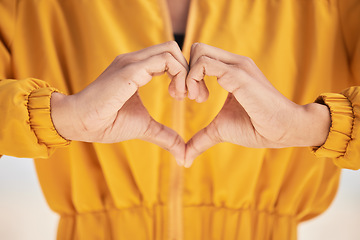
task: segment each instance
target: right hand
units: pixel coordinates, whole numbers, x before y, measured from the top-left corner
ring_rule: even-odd
[[[189,70],[188,65],[179,48],[175,42],[167,42],[135,52],[119,55],[97,79],[79,93],[67,96],[56,92],[52,94],[51,103],[51,114],[54,125],[59,134],[69,140],[89,142],[114,143],[132,139],[141,139],[156,144],[172,153],[178,162],[184,159],[185,149],[185,142],[175,131],[159,123],[152,118],[142,103],[138,93],[138,88],[148,83],[153,77],[167,72],[171,79],[169,87],[169,92],[171,96],[179,100],[183,99],[186,95],[185,79]]]

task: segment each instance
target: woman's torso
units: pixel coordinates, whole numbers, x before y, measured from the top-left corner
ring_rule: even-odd
[[[190,169],[179,168],[170,154],[154,145],[137,139],[117,144],[97,144],[74,142],[69,147],[57,150],[50,159],[35,159],[41,185],[50,207],[61,215],[58,239],[288,239],[296,239],[296,226],[298,222],[316,216],[326,209],[335,195],[340,170],[328,159],[315,159],[307,148],[269,149],[251,149],[224,143],[210,149],[197,159]],[[190,45],[195,42],[203,42],[234,53],[251,57],[269,80],[282,94],[299,104],[311,103],[320,93],[330,91],[337,92],[353,84],[348,77],[346,54],[339,29],[336,1],[308,0],[217,1],[193,0],[190,6],[183,50],[184,55],[188,60]],[[172,30],[170,16],[165,1],[149,0],[119,1],[81,0],[18,0],[12,52],[14,78],[35,77],[46,81],[62,91],[72,94],[80,91],[103,71],[117,55],[172,40]],[[206,78],[210,93],[209,101],[201,104],[188,100],[181,102],[171,99],[167,92],[168,79],[164,76],[155,78],[139,91],[144,104],[155,119],[177,130],[186,140],[212,120],[222,106],[227,94],[216,82],[214,78]]]

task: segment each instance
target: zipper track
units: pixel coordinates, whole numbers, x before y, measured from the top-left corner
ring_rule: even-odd
[[[168,214],[169,224],[168,239],[175,240],[181,240],[184,238],[183,233],[183,208],[182,204],[183,192],[183,174],[184,168],[177,165],[175,158],[170,160],[169,189],[169,210]],[[172,126],[174,130],[178,132],[180,136],[185,137],[185,101],[178,101],[174,99],[172,103]],[[190,54],[190,50],[192,38],[192,34],[194,31],[194,22],[196,10],[196,0],[191,0],[187,20],[184,43],[182,52]],[[167,0],[158,0],[163,12],[166,31],[166,39],[170,40],[174,40],[171,18],[168,7]]]
[[[170,159],[169,176],[169,193],[168,197],[169,205],[168,215],[169,225],[167,236],[167,239],[175,240],[179,240],[183,239],[182,227],[182,191],[183,187],[182,178],[182,169],[176,164],[176,160],[173,158]],[[184,130],[183,117],[184,119],[183,103],[179,102],[174,99],[172,103],[172,125],[173,129],[183,136]],[[168,40],[174,40],[171,19],[168,7],[167,0],[158,0],[159,3],[162,9],[162,12],[164,16],[165,32],[165,38]]]

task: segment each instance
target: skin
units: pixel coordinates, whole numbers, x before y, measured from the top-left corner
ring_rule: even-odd
[[[155,121],[150,115],[142,103],[137,91],[140,87],[145,85],[151,80],[153,76],[160,75],[166,72],[171,79],[169,90],[170,95],[179,100],[184,99],[186,92],[185,79],[188,72],[188,65],[179,48],[175,42],[167,42],[138,51],[117,56],[107,69],[94,81],[88,86],[77,94],[67,96],[59,93],[53,93],[51,99],[51,116],[55,127],[59,134],[65,138],[71,140],[89,142],[112,143],[135,139],[141,139],[156,144],[172,153],[176,159],[184,160],[185,146],[184,140],[173,130]]]
[[[306,105],[298,105],[285,97],[273,87],[253,61],[247,57],[238,55],[201,43],[196,43],[192,46],[190,56],[190,64],[187,63],[178,46],[175,42],[168,42],[144,49],[136,52],[119,55],[99,77],[79,93],[67,96],[56,92],[51,95],[51,116],[55,127],[61,136],[70,140],[89,142],[114,143],[134,139],[141,139],[156,144],[172,153],[180,166],[190,167],[196,157],[211,147],[222,142],[227,142],[247,147],[262,148],[276,148],[304,146],[319,146],[323,144],[327,137],[331,123],[329,110],[326,106],[314,103]],[[169,95],[181,101],[188,93],[188,98],[201,102],[205,102],[209,94],[204,80],[205,75],[216,76],[218,84],[230,93],[219,113],[209,125],[194,135],[187,143],[173,130],[155,121],[150,115],[142,103],[137,91],[151,80],[153,76],[160,75],[166,72],[172,80],[169,86]],[[179,33],[185,32],[188,9],[190,0],[177,1],[168,0],[168,4],[174,32]]]
[[[322,145],[326,140],[330,126],[330,114],[328,108],[322,104],[313,103],[306,105],[299,105],[289,100],[273,87],[253,61],[247,57],[238,55],[201,43],[195,43],[191,48],[190,71],[186,80],[189,98],[201,103],[207,99],[209,93],[203,79],[205,75],[216,76],[218,84],[230,93],[221,111],[209,125],[194,135],[186,144],[186,152],[185,167],[190,167],[195,158],[210,147],[222,142],[228,142],[246,147],[259,148],[272,148],[318,146]]]
[[[190,0],[167,0],[168,7],[171,19],[173,32],[176,34],[185,34],[188,14],[190,4]]]

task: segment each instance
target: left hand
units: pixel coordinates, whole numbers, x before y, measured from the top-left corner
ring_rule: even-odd
[[[251,59],[247,57],[238,55],[201,43],[195,43],[191,49],[190,70],[186,82],[190,99],[194,99],[199,102],[205,101],[209,94],[203,79],[205,75],[216,76],[218,84],[230,93],[222,109],[211,123],[192,137],[186,145],[185,167],[190,167],[195,158],[207,149],[220,142],[227,142],[247,147],[260,148],[276,148],[302,146],[321,146],[325,141],[329,132],[330,122],[330,115],[327,106],[314,103],[306,105],[299,105],[289,100],[274,88]]]

